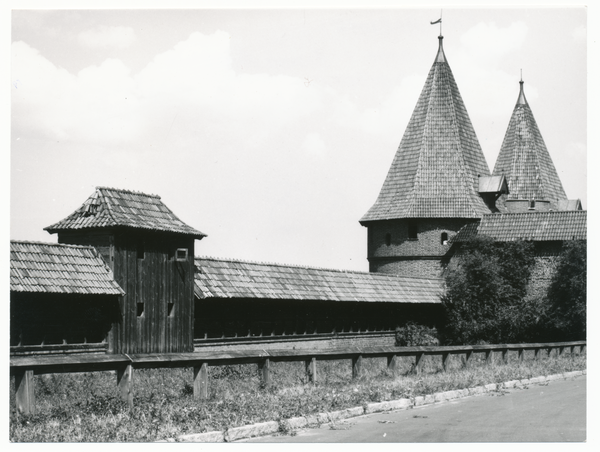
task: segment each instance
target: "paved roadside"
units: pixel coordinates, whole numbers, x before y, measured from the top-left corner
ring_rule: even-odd
[[[490,392],[480,396],[474,396],[438,403],[416,407],[412,409],[366,415],[340,421],[328,426],[298,431],[295,436],[267,436],[243,440],[243,442],[313,442],[320,443],[337,442],[342,443],[377,442],[574,442],[586,441],[586,375],[565,380],[555,380],[542,384]]]

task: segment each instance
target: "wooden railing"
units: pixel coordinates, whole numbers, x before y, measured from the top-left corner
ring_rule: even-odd
[[[25,414],[35,414],[34,375],[54,373],[69,373],[113,370],[117,372],[117,387],[122,398],[132,407],[133,403],[133,392],[132,379],[134,369],[155,368],[193,367],[193,389],[194,397],[204,399],[208,397],[208,367],[235,364],[258,364],[261,373],[263,386],[267,386],[271,383],[270,362],[287,362],[300,361],[305,363],[307,375],[314,384],[317,380],[317,361],[347,359],[351,361],[353,378],[360,376],[363,358],[386,357],[389,369],[394,370],[399,356],[415,356],[414,369],[418,374],[421,370],[424,356],[440,356],[444,370],[447,366],[449,355],[465,354],[465,363],[468,367],[475,353],[484,353],[486,362],[493,362],[494,353],[499,353],[503,361],[507,361],[508,351],[517,351],[519,359],[523,359],[525,350],[533,350],[535,359],[541,358],[544,351],[547,357],[555,349],[560,356],[566,349],[572,354],[584,352],[586,345],[585,341],[570,342],[455,346],[433,346],[411,347],[382,346],[378,347],[347,347],[343,349],[305,350],[258,350],[205,352],[158,354],[87,354],[24,356],[10,356],[10,371],[15,379],[16,404],[18,412]]]

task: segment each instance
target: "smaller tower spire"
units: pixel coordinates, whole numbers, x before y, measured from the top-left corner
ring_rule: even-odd
[[[445,55],[443,49],[443,37],[441,34],[438,38],[439,42],[439,46],[437,55],[436,56],[435,63],[445,63],[446,61]]]
[[[519,96],[517,101],[517,105],[526,105],[527,103],[524,93],[524,82],[522,79],[522,72],[521,74],[520,87],[520,91]]]

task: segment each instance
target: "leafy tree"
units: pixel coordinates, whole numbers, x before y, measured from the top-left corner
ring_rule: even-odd
[[[525,295],[534,260],[532,243],[523,241],[500,243],[489,237],[477,236],[462,245],[457,261],[448,270],[445,277],[446,292],[442,299],[446,315],[443,333],[446,343],[463,344],[517,342],[525,336],[528,326],[525,321],[523,300]]]
[[[559,257],[556,270],[548,290],[548,299],[550,306],[549,314],[555,335],[561,340],[586,340],[586,293],[587,274],[586,241],[581,241],[566,242]]]

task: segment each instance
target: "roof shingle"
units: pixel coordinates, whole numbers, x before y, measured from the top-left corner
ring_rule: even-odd
[[[183,223],[162,201],[158,195],[151,195],[133,191],[102,187],[97,187],[95,192],[74,212],[64,219],[44,229],[51,233],[63,230],[114,227],[119,226],[190,235],[200,239],[207,235]]]
[[[120,295],[125,293],[114,279],[111,271],[94,247],[22,241],[11,241],[10,262],[10,290],[16,292],[36,292],[74,294],[91,294]]]
[[[545,241],[586,240],[587,236],[587,211],[581,210],[577,211],[559,211],[512,213],[500,213],[484,215],[479,223],[475,223],[464,226],[453,239],[453,242],[463,242],[476,235],[484,235],[492,237],[497,241],[514,241],[518,240]]]
[[[362,218],[361,222],[402,218],[431,217],[477,218],[490,211],[478,193],[478,176],[490,176],[489,169],[450,68],[443,53],[441,35],[438,53],[429,74],[376,202]]]
[[[437,279],[422,279],[363,272],[334,270],[277,264],[257,263],[243,261],[198,257],[194,260],[196,265],[195,284],[195,295],[199,298],[254,298],[294,300],[336,301],[415,303],[440,303],[440,296],[442,289],[442,281]]]

